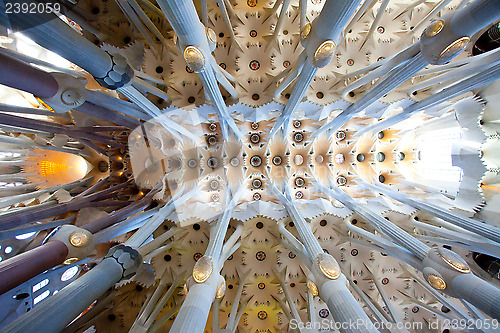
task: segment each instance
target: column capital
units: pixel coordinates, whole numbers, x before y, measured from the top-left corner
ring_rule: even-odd
[[[100,78],[95,78],[98,83],[102,86],[109,89],[115,90],[122,87],[128,85],[134,76],[133,70],[127,62],[127,60],[122,56],[118,54],[114,54],[106,52],[110,57],[112,62],[112,66],[105,76]]]
[[[466,274],[472,274],[468,264],[459,255],[452,251],[441,247],[432,247],[429,251],[426,258],[423,259],[423,268],[422,272],[427,281],[433,288],[444,291],[451,296],[457,297],[452,289],[453,288],[448,288],[451,284],[452,280],[459,275]]]
[[[77,261],[89,255],[94,248],[94,239],[93,234],[86,230],[73,225],[64,225],[58,228],[45,239],[44,243],[57,240],[65,244],[68,249],[68,252],[65,263],[69,264],[69,263]]]
[[[53,72],[49,74],[57,81],[58,87],[57,93],[52,97],[43,99],[56,113],[64,113],[69,111],[74,108],[81,106],[86,101],[87,91],[85,87],[86,80],[82,78],[77,78],[65,73]]]
[[[110,258],[115,259],[118,264],[122,267],[122,279],[127,279],[133,276],[136,272],[139,267],[142,263],[142,257],[139,252],[135,249],[129,246],[122,244],[118,244],[110,249],[104,258]]]
[[[470,36],[457,35],[452,29],[450,24],[453,14],[448,14],[429,24],[422,34],[420,41],[421,51],[427,61],[433,65],[442,65],[449,62],[464,50],[470,40]]]

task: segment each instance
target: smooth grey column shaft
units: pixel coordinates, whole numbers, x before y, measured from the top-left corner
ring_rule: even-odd
[[[68,253],[68,248],[63,242],[55,240],[56,241],[50,241],[45,244],[23,253],[17,255],[1,262],[0,263],[0,295],[15,287],[25,282],[47,270],[55,266],[60,264],[65,260]]]
[[[31,93],[36,96],[42,98],[49,98],[54,96],[58,90],[58,83],[51,74],[31,66],[23,62],[6,55],[0,53],[0,65],[1,69],[0,74],[0,84]]]
[[[80,106],[74,109],[84,113],[107,121],[133,129],[140,125],[142,123],[134,119],[124,115],[95,104],[89,102],[85,102]]]
[[[90,304],[121,279],[123,271],[122,267],[114,258],[106,258],[94,268],[46,300],[40,305],[31,310],[3,328],[0,332],[5,333],[37,333],[41,331],[49,333],[60,331],[86,309]]]

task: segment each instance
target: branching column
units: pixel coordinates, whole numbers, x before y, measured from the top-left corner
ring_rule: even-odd
[[[343,111],[335,118],[321,127],[314,135],[318,135],[326,130],[335,131],[348,121],[351,117],[360,112],[397,87],[429,64],[436,65],[446,64],[456,57],[467,45],[472,35],[500,18],[500,2],[488,0],[477,0],[455,13],[451,13],[430,24],[424,31],[419,42],[420,48],[412,48],[414,54],[409,53],[407,59],[402,59],[401,63],[384,76],[359,100]]]
[[[109,54],[78,33],[54,14],[44,14],[28,15],[22,13],[9,15],[7,22],[7,16],[0,16],[0,24],[10,28],[15,31],[21,31],[25,35],[38,44],[56,53],[87,71],[103,86],[110,89],[116,89],[129,83],[133,75],[133,71],[122,56]],[[3,1],[0,5],[0,9],[5,13],[5,5]]]
[[[308,224],[298,210],[295,204],[291,199],[287,190],[286,197],[273,185],[273,191],[278,198],[287,210],[291,217],[302,241],[306,252],[311,261],[306,263],[314,276],[315,282],[309,281],[308,284],[309,289],[314,296],[319,295],[326,303],[334,319],[343,324],[341,331],[346,332],[379,332],[372,326],[372,322],[347,287],[347,281],[345,276],[341,273],[339,265],[336,261],[330,254],[324,253],[317,239],[314,235]]]
[[[135,250],[130,247],[122,245],[118,245],[110,249],[104,260],[87,273],[73,282],[45,301],[43,306],[39,306],[21,316],[11,323],[3,328],[0,332],[11,333],[17,332],[22,333],[40,332],[40,330],[47,332],[59,332],[89,306],[92,302],[98,298],[108,289],[121,280],[131,277],[136,272],[142,261],[140,254]]]
[[[327,0],[319,16],[315,19],[313,23],[305,25],[301,33],[302,44],[305,48],[304,52],[305,58],[296,60],[303,62],[295,65],[300,73],[297,79],[293,90],[282,114],[278,119],[269,135],[271,137],[284,125],[285,134],[287,132],[294,113],[302,100],[314,77],[319,69],[329,64],[334,54],[336,45],[339,41],[343,29],[358,7],[360,0]]]
[[[459,96],[467,92],[481,87],[500,79],[500,61],[497,61],[493,66],[477,73],[471,77],[450,86],[424,99],[409,106],[399,113],[374,124],[366,127],[356,133],[357,137],[370,131],[381,131],[407,119],[421,111],[434,107],[446,101]],[[478,70],[483,68],[481,66]]]
[[[215,49],[216,37],[215,33],[210,29],[204,27],[199,18],[192,0],[159,0],[158,4],[167,18],[176,34],[178,47],[183,54],[185,60],[190,69],[198,74],[204,87],[206,94],[214,104],[220,114],[220,121],[223,133],[226,138],[230,138],[226,128],[227,124],[240,140],[244,138],[230,115],[221,94],[216,76],[217,71],[219,71],[218,66],[214,68],[215,61],[210,53]],[[221,79],[223,76],[217,76]]]
[[[494,318],[500,319],[500,290],[487,282],[474,275],[465,260],[454,252],[443,247],[431,248],[405,231],[353,199],[336,187],[328,188],[316,183],[319,189],[341,202],[347,207],[361,216],[375,228],[399,245],[415,255],[421,261],[416,264],[412,262],[407,262],[422,273],[429,284],[434,288],[450,296],[464,299]]]
[[[171,330],[173,332],[204,332],[211,306],[216,297],[218,298],[222,297],[225,290],[225,279],[219,274],[226,259],[223,255],[223,244],[232,212],[237,203],[239,197],[242,193],[241,190],[236,193],[228,204],[221,218],[211,231],[210,240],[205,255],[197,261],[193,270],[193,274],[190,284],[189,291],[175,320]],[[235,232],[228,242],[235,242],[240,234]]]
[[[381,184],[370,184],[358,181],[360,185],[376,192],[378,192],[403,203],[426,212],[462,228],[497,242],[500,243],[500,229],[496,227],[458,214],[438,206],[413,197],[405,193],[391,189],[389,186]]]
[[[81,228],[71,225],[64,225],[59,228],[56,233],[47,239],[45,243],[33,249],[0,262],[0,295],[11,289],[27,281],[48,269],[63,263],[66,259],[72,261],[84,258],[92,251],[94,244],[93,234],[122,220],[144,209],[151,201],[152,197],[156,191],[152,191],[142,199],[112,213],[105,217],[97,219],[85,225]],[[42,212],[36,212],[29,215],[39,220]]]
[[[49,73],[6,55],[0,52],[0,66],[4,69],[0,74],[0,84],[31,93],[45,102],[57,113],[63,113],[75,109],[93,116],[131,128],[134,128],[140,123],[135,120],[126,116],[90,102],[86,101],[88,92],[85,88],[84,80],[76,78],[68,74],[56,72]],[[119,108],[122,113],[127,113],[127,108]],[[115,109],[119,107],[119,102],[115,98]],[[91,98],[96,96],[97,92],[89,94]]]

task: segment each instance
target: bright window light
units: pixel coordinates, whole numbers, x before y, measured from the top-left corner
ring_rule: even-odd
[[[49,279],[45,279],[40,282],[34,285],[32,288],[33,293],[39,290],[44,287],[49,283]]]
[[[43,293],[38,296],[34,298],[33,303],[34,305],[38,303],[49,296],[50,295],[50,291],[48,290],[44,291]]]
[[[61,277],[61,281],[65,281],[69,280],[75,276],[78,272],[78,266],[74,266],[68,269],[63,273]]]
[[[36,232],[29,232],[31,233],[27,233],[15,236],[16,239],[21,240],[27,239],[33,236]]]
[[[420,155],[419,171],[424,178],[429,179],[433,179],[448,182],[457,183],[461,181],[463,173],[461,168],[452,165],[452,149],[453,143],[460,141],[462,137],[462,132],[461,128],[457,126],[457,127],[436,131],[429,132],[422,136],[419,147]]]

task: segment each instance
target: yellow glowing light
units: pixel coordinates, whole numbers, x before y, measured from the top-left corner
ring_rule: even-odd
[[[226,286],[225,281],[221,281],[223,282],[218,286],[216,294],[216,298],[219,299],[223,297],[225,293],[226,289]]]
[[[448,62],[452,58],[465,49],[471,38],[467,37],[463,37],[458,39],[451,44],[444,50],[442,52],[439,57],[439,61],[440,60],[444,62]]]
[[[38,102],[44,107],[48,110],[52,112],[55,112],[51,107],[39,98],[37,97],[35,97],[37,102]]]
[[[207,256],[204,256],[198,260],[195,265],[193,269],[193,276],[194,280],[198,283],[202,283],[204,282],[209,278],[213,271],[213,262],[212,258]]]
[[[440,277],[434,274],[430,274],[427,276],[427,280],[430,285],[434,288],[439,290],[443,290],[446,289],[446,284],[444,280]]]
[[[439,20],[432,23],[426,28],[424,32],[425,36],[429,37],[433,37],[440,33],[444,27],[445,26],[445,22],[443,20]]]
[[[314,55],[314,63],[316,67],[322,67],[328,64],[330,59],[333,55],[335,51],[336,46],[334,42],[330,40],[327,40],[322,43],[317,49]]]
[[[307,287],[310,293],[314,296],[318,296],[319,294],[318,288],[317,287],[315,283],[310,280],[307,280]]]
[[[70,243],[74,246],[77,247],[85,246],[87,243],[89,239],[87,235],[85,233],[79,232],[75,232],[71,234],[69,238]]]
[[[205,59],[203,55],[199,49],[193,46],[188,46],[184,51],[183,55],[186,62],[189,68],[195,72],[197,72],[201,71],[204,67],[205,63]]]
[[[456,270],[462,273],[468,273],[471,271],[469,266],[465,260],[459,256],[459,255],[452,251],[448,250],[444,248],[439,248],[438,252],[440,256],[445,262]]]
[[[335,259],[332,256],[325,253],[322,253],[318,255],[317,259],[317,263],[321,271],[324,275],[330,279],[337,279],[340,275],[341,271],[339,266]]]
[[[65,265],[69,265],[74,263],[78,261],[80,259],[76,258],[70,258],[66,259],[63,263]]]
[[[301,39],[304,40],[309,36],[311,30],[311,26],[312,27],[310,23],[307,23],[303,28],[301,32]]]
[[[26,163],[23,167],[23,171],[27,174],[26,178],[34,183],[43,183],[37,186],[43,188],[65,184],[80,180],[90,171],[90,164],[83,158],[77,155],[61,152],[38,149],[34,149],[26,159]]]

